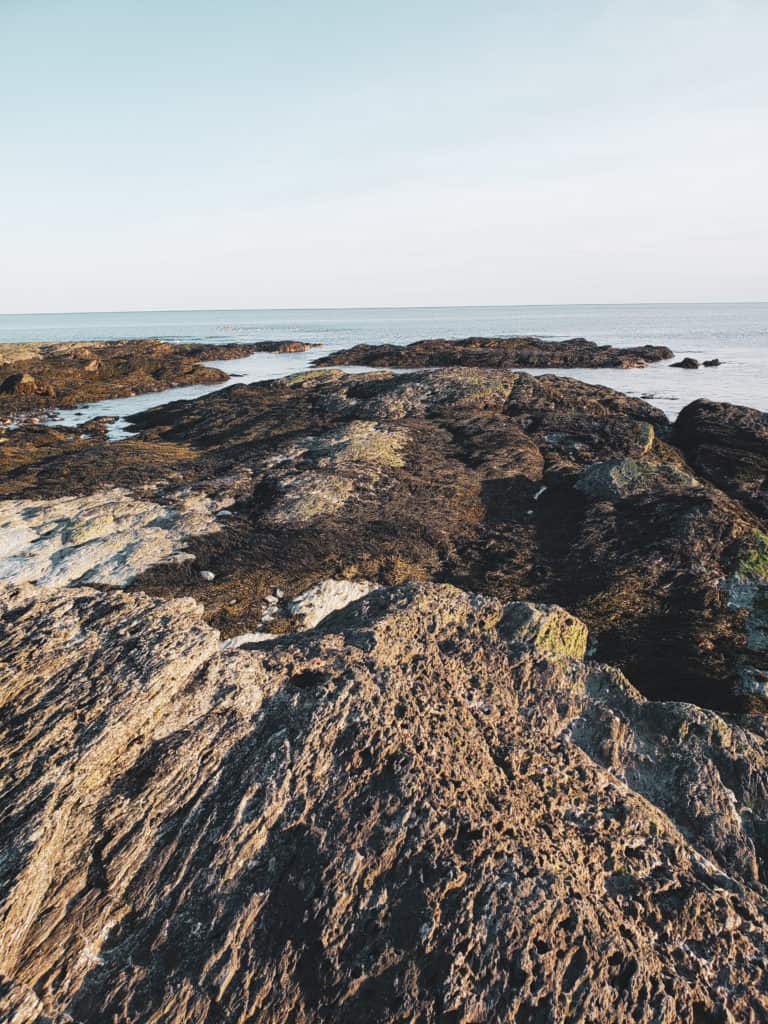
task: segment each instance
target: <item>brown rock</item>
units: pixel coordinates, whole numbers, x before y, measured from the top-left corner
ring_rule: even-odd
[[[655,407],[616,392],[565,378],[493,370],[450,368],[403,375],[386,372],[351,376],[332,370],[213,393],[196,402],[174,403],[136,418],[143,429],[138,438],[116,443],[41,427],[14,431],[0,452],[0,493],[13,497],[53,499],[119,487],[173,510],[189,485],[216,500],[222,477],[243,469],[252,481],[218,531],[191,536],[187,549],[197,561],[150,568],[132,586],[157,595],[199,595],[209,621],[229,637],[262,631],[263,600],[277,586],[292,600],[328,578],[389,586],[409,580],[443,580],[500,598],[564,606],[588,623],[600,660],[618,664],[648,696],[681,699],[720,709],[744,707],[745,679],[761,680],[768,671],[760,620],[762,545],[768,521],[760,503],[768,449],[748,409],[731,413],[732,434],[751,437],[749,450],[731,447],[736,475],[716,476],[707,438],[718,429],[715,411],[700,423],[690,444]],[[746,565],[756,588],[751,612],[733,583]],[[269,631],[297,628],[282,612]],[[216,572],[214,585],[201,583],[200,567]],[[766,705],[753,683],[747,705]]]
[[[4,345],[3,362],[5,369],[13,371],[0,388],[0,409],[18,414],[34,409],[51,407],[70,408],[80,404],[162,390],[174,386],[193,384],[212,384],[227,380],[229,376],[220,369],[203,365],[204,361],[216,361],[240,358],[260,352],[276,353],[305,351],[316,346],[305,342],[285,341],[214,345],[192,344],[171,344],[154,338],[133,341]],[[35,378],[27,372],[30,366],[34,366]]]
[[[765,870],[765,845],[755,838],[768,815],[765,735],[683,704],[648,705],[616,671],[545,653],[516,633],[501,603],[429,585],[378,592],[328,620],[321,629],[247,651],[223,652],[192,601],[166,603],[118,592],[6,590],[0,598],[0,756],[9,767],[0,828],[0,1013],[10,1022],[137,1020],[180,1023],[220,1020],[374,1022],[433,1021],[595,1021],[628,1024],[763,1020],[768,1012],[768,919],[759,873]]]
[[[37,383],[34,377],[27,373],[20,372],[14,373],[5,378],[0,386],[0,393],[11,395],[31,395],[36,393],[37,389]]]
[[[699,361],[691,357],[687,357],[680,361],[672,364],[673,367],[688,369],[698,369],[700,365]]]
[[[684,452],[691,465],[718,487],[747,504],[768,523],[768,414],[756,410],[724,403],[718,403],[702,399],[691,403],[679,415],[674,427],[674,441]]]
[[[673,357],[673,352],[666,347],[649,345],[625,348],[597,344],[582,338],[554,342],[535,337],[515,337],[493,338],[472,337],[460,340],[435,339],[420,341],[404,346],[363,344],[329,354],[314,361],[316,366],[349,365],[404,367],[459,366],[494,368],[614,367],[623,368],[636,367]]]

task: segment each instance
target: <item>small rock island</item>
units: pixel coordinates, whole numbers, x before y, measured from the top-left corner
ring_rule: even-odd
[[[460,366],[492,368],[634,368],[673,358],[674,352],[663,346],[618,347],[600,344],[581,338],[559,341],[551,341],[532,336],[494,338],[474,337],[458,340],[435,339],[419,341],[406,345],[375,345],[363,344],[331,353],[314,360],[317,366],[358,365],[376,367],[403,367]]]

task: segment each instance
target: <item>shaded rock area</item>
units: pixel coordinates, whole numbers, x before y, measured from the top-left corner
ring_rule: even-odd
[[[186,561],[150,566],[130,586],[158,596],[192,596],[204,603],[206,619],[228,639],[254,633],[286,633],[301,627],[289,605],[298,596],[327,580],[386,587],[411,580],[447,582],[506,600],[562,605],[589,625],[592,656],[621,667],[646,695],[729,710],[767,707],[761,681],[768,669],[761,608],[768,577],[764,477],[759,474],[766,458],[762,415],[733,407],[685,412],[674,429],[657,408],[613,391],[566,378],[493,370],[449,368],[399,375],[384,371],[356,376],[332,369],[212,393],[194,402],[176,403],[136,416],[137,438],[110,444],[95,436],[17,430],[0,449],[0,494],[28,502],[116,487],[172,509],[187,487],[214,500],[222,478],[247,473],[249,482],[212,531],[185,538]]]
[[[768,518],[768,414],[752,409],[700,399],[687,406],[678,416],[674,429],[674,441],[683,451],[692,467],[718,487],[749,506],[759,515]]]
[[[3,344],[0,348],[0,415],[53,407],[70,408],[83,403],[162,390],[180,385],[217,383],[228,379],[228,375],[219,369],[202,365],[204,361],[235,359],[259,352],[304,352],[314,346],[305,342],[289,341],[214,345],[169,343],[154,339],[117,342]]]
[[[376,367],[407,367],[458,366],[496,368],[596,368],[600,367],[631,368],[673,358],[674,352],[663,346],[617,347],[597,344],[582,338],[559,341],[547,341],[537,336],[492,338],[475,337],[458,340],[435,339],[419,341],[403,346],[387,344],[377,345],[362,344],[318,358],[313,363],[318,366],[358,365]]]
[[[0,1015],[11,1024],[120,1021],[165,1022],[471,1022],[761,1022],[768,1013],[766,873],[766,737],[762,717],[731,721],[683,703],[648,704],[617,671],[532,643],[531,623],[557,622],[566,647],[581,646],[584,626],[558,610],[520,607],[430,584],[378,590],[305,633],[274,640],[256,650],[219,651],[218,638],[191,599],[166,602],[136,593],[21,587],[0,589],[0,762],[4,765],[0,820]]]
[[[31,374],[24,372],[15,372],[4,378],[0,384],[0,396],[22,396],[55,397],[55,391],[51,385],[41,385]]]

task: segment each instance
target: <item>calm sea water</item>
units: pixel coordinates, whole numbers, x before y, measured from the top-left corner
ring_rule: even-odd
[[[306,353],[252,356],[245,359],[215,363],[245,382],[270,379],[306,369],[314,356],[358,343],[405,343],[431,337],[459,338],[474,335],[533,334],[552,339],[582,336],[598,342],[626,346],[650,343],[668,345],[678,357],[693,356],[701,361],[718,356],[724,364],[719,368],[686,371],[663,364],[636,370],[587,370],[551,371],[644,397],[672,417],[697,396],[768,410],[768,303],[733,304],[674,304],[466,307],[312,310],[187,311],[0,316],[0,342],[100,340],[158,337],[171,341],[219,343],[293,339],[320,343],[324,349]],[[69,423],[94,415],[126,415],[176,399],[196,397],[214,388],[199,386],[95,404],[64,415]]]

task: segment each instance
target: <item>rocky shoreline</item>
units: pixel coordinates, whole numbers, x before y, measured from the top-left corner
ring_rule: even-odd
[[[511,369],[544,368],[635,368],[674,358],[674,353],[665,346],[614,347],[578,338],[561,341],[551,341],[533,336],[494,338],[474,337],[458,340],[436,339],[418,341],[404,346],[388,344],[373,345],[361,344],[317,358],[313,364],[317,366],[411,367],[415,368],[453,366]]]
[[[54,408],[67,409],[86,403],[158,391],[190,384],[214,384],[229,380],[229,375],[220,369],[203,365],[205,361],[237,359],[260,352],[273,353],[307,351],[315,346],[306,342],[288,341],[214,345],[169,343],[156,339],[77,343],[25,343],[0,345],[0,417],[12,417],[35,411]]]
[[[698,400],[672,423],[655,407],[604,387],[479,364],[443,367],[431,362],[412,373],[318,371],[226,389],[135,415],[132,438],[110,442],[98,421],[79,428],[22,424],[0,443],[0,1013],[11,1022],[168,1021],[473,1021],[760,1022],[768,1012],[766,877],[768,859],[768,415],[737,406]],[[458,361],[486,358],[493,346],[465,345]],[[413,358],[439,359],[439,343],[421,343]]]

